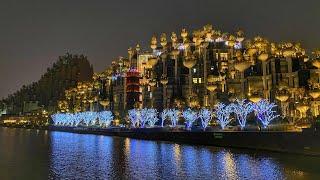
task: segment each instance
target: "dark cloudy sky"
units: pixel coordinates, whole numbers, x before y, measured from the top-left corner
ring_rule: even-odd
[[[193,28],[198,28],[210,22],[215,27],[225,31],[231,32],[238,28],[243,28],[249,37],[260,34],[276,41],[283,40],[301,41],[306,49],[312,49],[320,46],[320,0],[314,0],[179,0],[68,0],[0,0],[0,98],[6,96],[18,89],[23,85],[36,81],[57,58],[67,52],[76,53],[82,53],[88,56],[96,71],[101,71],[110,63],[113,58],[126,55],[127,48],[136,44],[149,45],[150,38],[153,33],[179,31],[182,27]]]

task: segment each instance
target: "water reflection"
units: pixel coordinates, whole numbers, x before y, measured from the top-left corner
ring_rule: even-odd
[[[297,177],[305,178],[307,174],[313,177],[319,177],[316,172],[309,174],[296,167],[291,167],[287,164],[282,164],[280,154],[273,154],[267,153],[255,154],[251,152],[244,153],[243,151],[229,150],[221,148],[199,146],[181,145],[172,143],[148,141],[125,138],[103,136],[87,135],[82,135],[69,133],[53,132],[51,135],[52,150],[51,155],[51,177],[58,178],[79,178],[90,179],[94,178],[109,179],[187,179],[214,179],[284,179],[290,177]],[[318,158],[316,162],[320,162]]]
[[[320,158],[306,156],[290,155],[278,153],[260,152],[211,147],[185,145],[166,142],[159,142],[138,140],[126,138],[77,134],[58,132],[12,129],[8,129],[0,128],[0,179],[19,179],[23,178],[30,179],[48,179],[269,179],[320,179]]]
[[[47,179],[48,175],[48,168],[49,160],[48,153],[50,145],[49,139],[47,131],[37,131],[22,129],[18,129],[4,128],[0,127],[0,179]]]

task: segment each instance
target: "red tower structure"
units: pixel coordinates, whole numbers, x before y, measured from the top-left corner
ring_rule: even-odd
[[[127,109],[131,109],[134,108],[135,104],[137,103],[141,104],[140,99],[141,92],[140,91],[140,73],[136,70],[138,69],[130,69],[126,74],[126,97]]]

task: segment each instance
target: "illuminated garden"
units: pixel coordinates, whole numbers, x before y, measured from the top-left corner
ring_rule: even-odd
[[[175,128],[177,126],[180,118],[184,120],[186,130],[191,130],[192,126],[198,122],[203,130],[205,131],[209,124],[210,124],[214,118],[218,119],[216,121],[220,126],[223,131],[231,120],[229,116],[234,115],[241,129],[245,128],[248,115],[252,113],[256,116],[257,123],[262,125],[263,128],[267,128],[271,121],[279,117],[273,109],[276,105],[264,99],[261,100],[256,103],[249,102],[245,99],[241,100],[237,100],[233,103],[226,105],[222,103],[217,104],[216,108],[213,110],[205,108],[201,108],[200,110],[193,110],[189,108],[183,111],[180,111],[176,109],[165,109],[160,113],[155,109],[151,108],[135,109],[128,110],[128,120],[129,118],[131,128],[151,128],[157,126],[164,127],[165,122],[169,120],[168,126]],[[53,124],[57,126],[68,126],[75,127],[82,126],[91,127],[108,128],[114,119],[111,111],[96,112],[88,111],[86,112],[80,112],[72,114],[70,113],[60,113],[52,115]]]

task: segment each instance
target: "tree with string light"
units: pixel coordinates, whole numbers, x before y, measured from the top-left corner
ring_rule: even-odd
[[[149,109],[148,110],[147,121],[149,126],[152,127],[154,127],[155,123],[159,120],[157,116],[158,114],[157,110],[153,108]]]
[[[230,115],[233,111],[231,106],[230,105],[226,105],[223,103],[218,103],[215,108],[215,115],[219,124],[220,125],[222,129],[226,129],[225,128],[229,123],[231,121],[230,119]]]
[[[276,115],[276,111],[272,110],[277,106],[275,103],[271,103],[267,100],[265,99],[263,99],[259,101],[254,105],[254,110],[256,115],[258,119],[262,124],[265,129],[270,123],[270,122],[280,116],[277,113]]]
[[[97,115],[99,120],[100,126],[101,127],[105,126],[106,127],[110,126],[111,122],[112,122],[114,117],[111,111],[101,111],[103,112],[98,112]]]
[[[230,106],[232,107],[233,111],[236,115],[238,121],[241,128],[242,130],[245,127],[247,119],[247,117],[254,109],[254,104],[251,102],[247,102],[247,100],[245,99],[240,100],[236,99],[236,102],[231,104]]]
[[[140,118],[140,111],[137,109],[132,109],[128,111],[128,116],[132,126],[133,127],[135,128],[139,126]]]
[[[205,108],[202,108],[199,113],[199,119],[200,117],[202,127],[204,131],[205,131],[210,122],[212,118],[212,111]]]
[[[183,113],[182,114],[185,120],[186,125],[186,129],[190,130],[194,122],[198,119],[198,115],[197,112],[194,111],[189,108],[187,110],[183,111]]]
[[[171,124],[172,127],[176,127],[177,123],[178,124],[180,113],[180,111],[176,109],[170,109],[168,114],[170,118]]]
[[[164,127],[164,122],[167,118],[169,115],[170,110],[168,109],[164,109],[161,113],[161,127]]]
[[[144,108],[140,110],[140,123],[142,128],[144,128],[146,123],[148,122],[149,110],[148,108]]]

